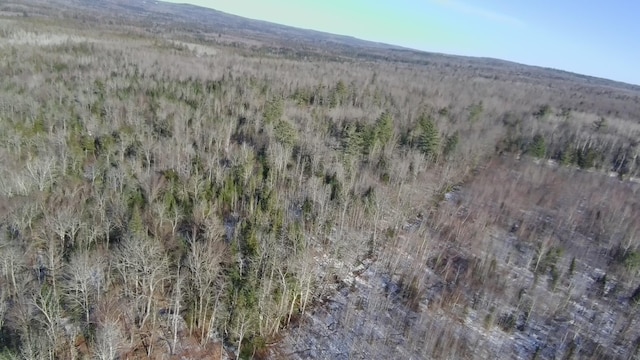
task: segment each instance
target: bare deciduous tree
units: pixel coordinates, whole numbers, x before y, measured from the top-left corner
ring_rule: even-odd
[[[118,253],[117,262],[115,266],[123,282],[125,290],[125,295],[129,295],[134,300],[143,300],[139,315],[140,319],[139,328],[143,329],[150,316],[152,319],[152,327],[155,323],[158,298],[161,294],[162,287],[162,283],[169,278],[169,264],[165,253],[161,246],[156,239],[151,239],[145,236],[129,235],[123,242]]]
[[[190,332],[193,332],[194,328],[199,328],[201,333],[200,340],[203,344],[208,336],[213,330],[221,303],[221,295],[224,290],[222,278],[221,277],[222,263],[228,255],[227,254],[226,246],[222,241],[220,232],[212,237],[202,241],[190,240],[190,249],[187,261],[187,266],[190,272],[190,281],[195,297],[195,301],[194,305],[195,315],[191,319],[190,328]]]
[[[106,261],[105,257],[100,254],[93,254],[85,252],[74,255],[66,267],[65,271],[66,275],[66,279],[64,287],[66,296],[70,299],[71,303],[81,308],[85,316],[86,324],[90,323],[91,310],[100,296],[106,286],[105,281]]]
[[[104,322],[98,324],[96,331],[96,342],[94,355],[96,359],[103,360],[114,360],[119,358],[119,354],[123,347],[125,340],[119,324],[117,320],[112,320],[108,319]]]

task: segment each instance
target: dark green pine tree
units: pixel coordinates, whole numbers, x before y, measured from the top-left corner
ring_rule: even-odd
[[[332,108],[343,105],[348,95],[348,90],[345,84],[342,80],[339,80],[336,85],[332,91],[330,95],[330,102],[329,106]]]
[[[560,157],[560,161],[561,165],[566,166],[572,165],[572,164],[576,163],[577,159],[577,152],[575,148],[575,146],[572,142],[568,142],[564,147],[564,149],[563,149]]]
[[[267,124],[271,124],[276,122],[276,121],[280,120],[284,112],[284,103],[282,99],[276,98],[266,103],[263,115],[264,122]]]
[[[388,111],[384,111],[376,121],[375,126],[376,138],[379,143],[384,146],[390,141],[393,135],[393,119],[391,113]]]
[[[443,156],[447,157],[454,153],[458,145],[459,141],[459,137],[458,132],[455,132],[455,133],[449,136],[447,136],[444,144],[443,151]]]
[[[345,154],[350,155],[356,155],[361,153],[363,144],[362,134],[358,130],[357,126],[354,124],[347,124],[343,130],[342,135],[343,150]]]
[[[538,134],[534,136],[533,140],[529,149],[529,153],[533,156],[537,158],[545,158],[547,149],[546,147],[546,143],[542,135]]]
[[[286,146],[292,146],[295,144],[297,137],[297,131],[293,125],[287,121],[283,120],[278,120],[274,128],[274,136],[276,141]]]
[[[419,121],[420,133],[418,140],[418,148],[426,155],[432,158],[436,158],[438,156],[440,144],[440,135],[437,127],[433,120],[430,116],[426,115],[422,115]]]

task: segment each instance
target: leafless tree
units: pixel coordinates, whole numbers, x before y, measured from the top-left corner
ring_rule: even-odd
[[[113,360],[117,359],[125,341],[122,331],[119,324],[116,320],[106,320],[105,322],[98,324],[96,332],[96,342],[94,356],[96,359],[103,360]]]
[[[65,282],[65,293],[72,303],[80,307],[84,313],[86,324],[90,323],[91,310],[100,296],[107,284],[105,283],[106,261],[105,257],[100,254],[93,254],[86,252],[82,252],[75,255],[70,261],[65,270],[67,280]]]
[[[202,241],[191,240],[190,245],[190,251],[188,256],[187,265],[190,272],[191,284],[195,293],[195,314],[197,315],[192,317],[190,325],[190,333],[196,327],[200,329],[201,333],[200,341],[203,345],[208,335],[213,331],[218,313],[221,303],[221,295],[224,290],[221,277],[222,263],[226,257],[226,247],[221,240],[221,235],[216,233],[215,237]]]
[[[162,283],[169,278],[169,273],[168,268],[169,264],[165,253],[160,245],[155,239],[151,239],[143,235],[131,235],[123,241],[118,253],[117,262],[115,266],[122,280],[126,292],[125,295],[129,295],[135,301],[139,299],[143,301],[143,305],[139,315],[141,319],[138,327],[142,330],[150,316],[153,324],[155,322],[157,309],[158,297],[162,295]]]

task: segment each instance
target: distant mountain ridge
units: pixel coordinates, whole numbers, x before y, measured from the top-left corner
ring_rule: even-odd
[[[21,4],[25,3],[38,4],[53,11],[63,9],[74,11],[92,11],[101,14],[155,22],[157,26],[174,26],[178,24],[203,33],[222,33],[258,41],[270,47],[296,48],[335,53],[358,59],[385,60],[423,64],[443,64],[475,67],[481,70],[507,70],[509,76],[520,76],[574,82],[582,85],[603,86],[636,92],[640,92],[640,86],[561,70],[521,64],[505,60],[491,58],[450,55],[417,50],[399,46],[359,39],[351,36],[339,35],[314,30],[298,28],[261,20],[251,19],[196,5],[170,3],[161,1],[141,0],[27,0],[18,2],[10,1],[5,4]]]

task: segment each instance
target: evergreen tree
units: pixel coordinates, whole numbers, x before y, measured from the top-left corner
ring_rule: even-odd
[[[538,134],[534,136],[534,137],[530,147],[529,148],[529,153],[533,156],[538,158],[542,158],[546,157],[546,152],[547,150],[545,141],[542,135]]]
[[[274,136],[277,141],[282,144],[288,146],[292,146],[295,144],[297,137],[297,132],[295,128],[292,124],[287,121],[283,120],[279,120],[276,124],[274,128]]]
[[[358,126],[356,131],[360,137],[360,150],[363,155],[367,155],[371,153],[377,143],[379,142],[378,137],[377,129],[373,126]]]
[[[455,132],[455,133],[449,136],[447,136],[443,150],[443,155],[446,157],[452,154],[456,149],[459,142],[459,136],[457,132]]]
[[[479,119],[480,116],[484,110],[483,102],[481,100],[480,102],[473,104],[469,107],[469,120],[470,122],[474,122]]]
[[[383,146],[387,144],[391,139],[393,135],[393,119],[389,111],[384,111],[377,120],[375,124],[375,128],[376,138],[379,143]]]
[[[354,155],[360,153],[362,148],[363,140],[362,135],[355,124],[349,124],[344,127],[342,134],[343,149],[346,154],[350,155]]]
[[[569,142],[565,147],[561,154],[560,159],[560,163],[564,166],[568,166],[575,163],[576,161],[576,150],[573,143]]]
[[[578,152],[577,163],[580,168],[587,169],[591,168],[596,167],[598,161],[601,155],[599,153],[595,148],[590,147]]]
[[[264,121],[267,124],[276,122],[281,118],[284,112],[284,103],[282,99],[273,99],[266,104],[263,115]]]
[[[552,111],[551,107],[547,104],[540,106],[533,114],[537,119],[545,118],[551,114],[553,112]]]
[[[436,125],[431,117],[426,115],[422,115],[419,121],[420,133],[418,140],[418,148],[426,155],[430,157],[437,157],[439,149],[440,143],[440,137],[439,132]]]
[[[334,107],[342,105],[345,101],[348,95],[348,90],[345,84],[342,80],[339,80],[334,88],[331,93],[330,98],[330,107]]]

